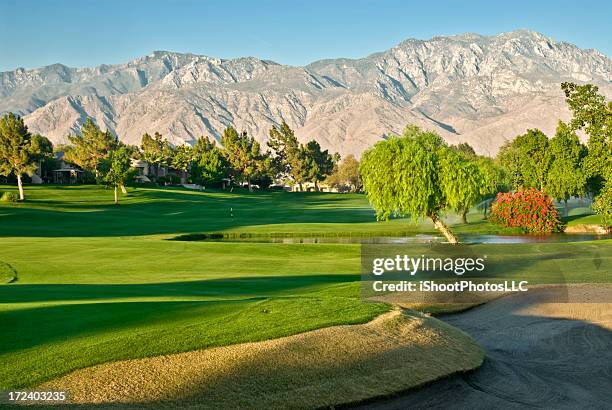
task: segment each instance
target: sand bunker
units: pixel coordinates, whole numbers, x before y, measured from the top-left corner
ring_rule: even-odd
[[[332,327],[274,340],[223,347],[150,358],[109,363],[79,370],[43,385],[41,389],[67,389],[73,403],[105,403],[105,409],[111,403],[117,407],[127,406],[131,408],[140,403],[148,407],[173,407],[222,408],[309,408],[359,401],[369,397],[388,394],[420,385],[446,375],[476,368],[482,363],[483,351],[473,340],[464,333],[436,319],[415,313],[403,313],[397,310],[381,316],[366,324]]]
[[[463,330],[475,338],[485,350],[487,356],[482,367],[474,372],[435,382],[427,387],[392,398],[366,404],[363,408],[389,409],[410,408],[448,408],[452,402],[452,408],[480,409],[537,407],[542,408],[609,408],[612,388],[612,303],[551,303],[551,289],[543,288],[496,300],[472,310],[443,318],[446,322]],[[609,286],[574,285],[570,289],[570,296],[584,300],[612,300],[612,292]]]

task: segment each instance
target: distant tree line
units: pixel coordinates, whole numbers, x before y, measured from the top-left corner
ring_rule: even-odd
[[[173,146],[158,131],[151,135],[146,133],[142,136],[140,146],[126,145],[109,131],[104,131],[89,117],[82,126],[79,134],[68,136],[68,144],[56,146],[56,151],[63,151],[63,160],[79,167],[90,175],[92,180],[113,187],[115,192],[115,202],[118,202],[118,190],[126,192],[125,185],[136,177],[136,171],[132,166],[132,160],[141,159],[149,165],[151,178],[158,183],[165,182],[167,177],[162,174],[162,170],[170,168],[180,173],[183,182],[190,176],[191,182],[205,186],[218,187],[225,181],[231,184],[245,184],[251,192],[254,184],[266,189],[274,182],[297,185],[301,191],[305,182],[313,183],[315,190],[319,190],[319,184],[338,170],[339,155],[330,153],[313,140],[303,144],[299,142],[291,128],[285,123],[271,129],[267,149],[246,132],[239,133],[232,127],[227,127],[224,131],[219,145],[208,137],[198,137],[193,147],[188,145]],[[16,175],[21,200],[25,200],[22,177],[33,174],[43,159],[53,159],[53,146],[49,140],[39,135],[31,135],[20,117],[10,113],[3,116],[0,122],[0,174],[5,175]],[[335,178],[336,184],[340,184],[340,178]]]
[[[607,102],[596,86],[563,83],[562,87],[573,118],[567,123],[560,121],[554,136],[550,139],[538,129],[530,130],[502,146],[495,159],[480,156],[466,143],[450,147],[435,133],[408,126],[401,137],[391,136],[364,153],[360,163],[352,154],[341,160],[338,154],[331,154],[314,140],[304,143],[299,142],[293,130],[285,123],[272,127],[265,148],[252,136],[228,126],[224,131],[219,145],[208,137],[199,137],[193,146],[183,145],[174,147],[159,133],[142,135],[140,146],[126,145],[110,132],[101,130],[91,119],[87,119],[80,130],[80,134],[68,136],[69,145],[56,147],[64,152],[64,159],[90,173],[96,181],[114,187],[116,202],[118,189],[125,191],[125,186],[134,176],[132,159],[141,159],[150,165],[152,179],[163,182],[162,169],[171,168],[179,172],[184,180],[189,173],[192,182],[206,186],[220,186],[223,181],[245,185],[251,190],[254,184],[266,189],[274,182],[296,186],[302,191],[304,183],[312,183],[317,191],[322,181],[342,192],[365,190],[380,219],[396,216],[428,217],[452,241],[456,240],[440,220],[440,214],[449,209],[458,212],[466,223],[468,209],[501,191],[535,188],[562,202],[574,196],[590,195],[594,199],[593,209],[602,215],[605,226],[612,226],[612,102]],[[53,146],[47,138],[29,132],[22,119],[15,114],[9,113],[0,118],[0,175],[15,175],[19,189],[19,199],[24,200],[22,177],[33,173],[40,165],[53,160]],[[589,137],[585,146],[577,136],[580,131]]]

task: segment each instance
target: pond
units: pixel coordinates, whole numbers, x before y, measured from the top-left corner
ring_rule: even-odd
[[[279,243],[286,244],[331,244],[335,243],[344,244],[401,244],[446,242],[442,236],[423,234],[409,236],[395,237],[390,236],[372,237],[350,236],[300,236],[282,237],[242,234],[238,236],[228,236],[221,234],[191,234],[177,237],[173,240],[186,241],[223,242]],[[545,235],[493,235],[467,234],[459,236],[461,242],[468,243],[509,244],[526,243],[546,243],[579,242],[612,238],[612,235],[584,234],[566,234],[561,233]]]

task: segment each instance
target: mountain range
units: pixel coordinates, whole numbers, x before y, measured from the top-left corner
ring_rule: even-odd
[[[219,140],[224,128],[231,124],[240,131],[245,130],[264,143],[271,126],[286,120],[301,141],[314,139],[331,152],[360,155],[364,150],[391,133],[400,133],[408,123],[436,131],[452,144],[467,142],[481,154],[494,155],[503,143],[530,128],[538,128],[552,136],[559,119],[568,120],[569,113],[559,84],[565,81],[596,84],[608,99],[612,94],[612,60],[596,50],[586,50],[525,29],[491,36],[472,34],[434,37],[428,40],[409,39],[388,50],[357,59],[344,58],[321,60],[302,67],[290,66],[252,57],[225,60],[199,55],[159,51],[123,64],[81,68],[73,68],[58,64],[30,70],[20,68],[0,74],[0,113],[13,112],[23,116],[31,131],[47,135],[53,142],[65,143],[69,134],[76,133],[88,116],[130,144],[139,144],[142,133],[160,131],[173,145],[192,144],[198,136],[207,135]]]

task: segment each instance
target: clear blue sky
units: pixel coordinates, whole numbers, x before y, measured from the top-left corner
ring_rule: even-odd
[[[516,0],[499,2],[492,0],[369,1],[357,0],[254,0],[250,1],[166,0],[98,0],[0,0],[0,72],[20,67],[32,68],[59,62],[71,66],[91,66],[103,63],[121,63],[157,50],[188,52],[224,58],[254,56],[287,64],[303,65],[318,59],[337,57],[360,57],[389,48],[408,37],[426,39],[436,35],[467,33],[491,34],[523,28],[541,32],[556,39],[574,43],[583,48],[596,48],[608,56],[612,56],[612,1]]]

